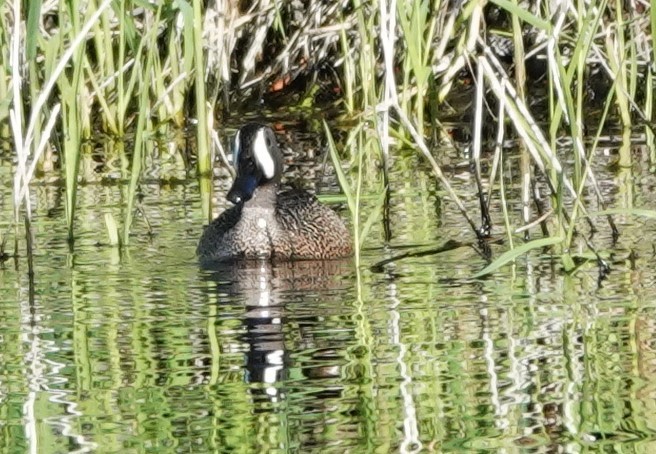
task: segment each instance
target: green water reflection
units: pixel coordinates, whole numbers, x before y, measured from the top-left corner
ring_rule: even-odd
[[[377,227],[368,240],[359,279],[352,262],[313,263],[273,266],[261,263],[203,271],[192,256],[202,224],[195,183],[168,187],[155,184],[144,186],[144,212],[155,233],[153,237],[136,228],[131,248],[123,253],[103,245],[102,213],[119,206],[120,186],[84,186],[80,198],[80,234],[74,254],[68,250],[64,221],[46,214],[58,208],[59,187],[45,185],[37,189],[36,247],[34,287],[27,278],[25,258],[5,263],[0,275],[0,449],[4,452],[128,451],[277,452],[515,451],[526,449],[575,451],[598,450],[651,452],[656,446],[656,279],[651,265],[654,225],[638,220],[623,220],[621,243],[613,248],[612,273],[600,287],[594,262],[566,277],[549,257],[533,256],[482,281],[468,278],[485,263],[471,247],[433,256],[393,261],[376,274],[367,267],[408,247],[471,236],[453,208],[439,201],[430,177],[394,178],[407,183],[393,189],[392,244],[384,248],[382,228]],[[10,188],[3,186],[3,229],[11,217]],[[653,186],[653,178],[647,175],[631,184]],[[634,192],[646,197],[644,188],[634,187]],[[612,240],[597,237],[608,248]]]

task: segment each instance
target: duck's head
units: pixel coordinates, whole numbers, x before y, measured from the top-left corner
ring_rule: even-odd
[[[276,185],[280,182],[283,168],[283,159],[274,132],[268,126],[256,123],[249,123],[238,129],[233,142],[233,162],[236,172],[236,177],[226,199],[235,204],[241,204],[251,199],[259,186]]]

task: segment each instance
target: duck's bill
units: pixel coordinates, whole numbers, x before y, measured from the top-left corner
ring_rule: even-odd
[[[243,203],[251,199],[256,188],[258,182],[256,177],[252,175],[238,175],[234,181],[232,186],[226,198],[232,203],[237,204]]]

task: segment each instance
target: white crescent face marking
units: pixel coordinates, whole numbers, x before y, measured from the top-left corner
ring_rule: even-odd
[[[240,131],[238,130],[233,140],[233,165],[237,170],[238,165],[238,161],[240,150]]]
[[[275,173],[275,164],[266,143],[265,133],[265,129],[260,129],[257,133],[257,135],[253,145],[254,147],[254,155],[256,162],[267,179],[273,178]]]

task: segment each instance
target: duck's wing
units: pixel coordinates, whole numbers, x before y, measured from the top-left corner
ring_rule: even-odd
[[[351,235],[341,218],[331,209],[320,203],[314,195],[302,190],[294,189],[279,194],[276,209],[276,217],[279,224],[290,238],[294,249],[293,256],[297,258],[312,258],[317,259],[343,257],[351,255],[352,251]]]

